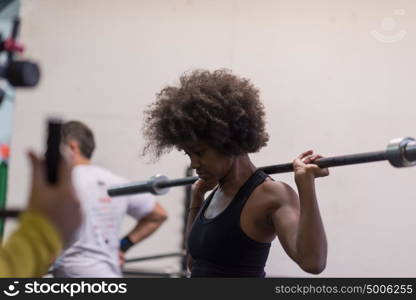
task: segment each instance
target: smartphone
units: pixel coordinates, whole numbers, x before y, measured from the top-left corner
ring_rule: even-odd
[[[45,155],[46,167],[46,177],[47,181],[51,184],[55,184],[58,180],[58,170],[59,164],[61,160],[61,154],[60,150],[61,144],[61,138],[62,120],[57,118],[52,118],[48,120],[47,129],[48,134],[47,139],[47,147]]]
[[[47,127],[47,147],[45,155],[46,165],[46,170],[45,174],[47,181],[51,184],[55,184],[58,180],[58,169],[61,158],[60,145],[61,147],[61,135],[62,121],[56,118],[52,118],[48,120]],[[16,217],[20,214],[20,210],[0,210],[0,219],[5,218],[12,217]],[[0,239],[1,241],[1,234]]]

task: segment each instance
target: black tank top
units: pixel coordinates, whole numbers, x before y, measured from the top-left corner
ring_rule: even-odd
[[[226,208],[218,215],[212,219],[208,219],[204,216],[206,209],[211,201],[216,190],[212,192],[204,203],[196,217],[188,239],[188,246],[190,254],[193,259],[191,277],[265,277],[264,267],[269,253],[271,243],[261,243],[253,240],[244,233],[240,225],[240,218],[242,210],[247,200],[255,188],[263,182],[268,177],[262,170],[257,170],[243,185]]]

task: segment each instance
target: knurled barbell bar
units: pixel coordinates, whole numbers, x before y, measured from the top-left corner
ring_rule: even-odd
[[[399,168],[404,167],[408,167],[416,165],[416,139],[409,137],[390,140],[386,150],[331,157],[318,159],[314,163],[323,168],[365,163],[388,160],[392,166]],[[112,187],[107,191],[109,196],[120,196],[141,193],[151,193],[155,195],[162,195],[167,193],[171,187],[193,184],[198,178],[197,176],[188,177],[170,180],[165,175],[156,175],[146,181],[139,182]],[[293,171],[293,163],[282,164],[260,167],[265,173],[270,174],[283,173]]]

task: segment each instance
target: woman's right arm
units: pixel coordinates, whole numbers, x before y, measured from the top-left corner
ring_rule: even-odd
[[[197,215],[199,211],[203,204],[205,193],[213,189],[218,183],[209,183],[199,178],[192,186],[192,190],[190,206],[188,209],[189,212],[188,215],[186,230],[186,240],[188,239],[192,226]],[[187,246],[187,264],[190,271],[192,270],[192,259]]]

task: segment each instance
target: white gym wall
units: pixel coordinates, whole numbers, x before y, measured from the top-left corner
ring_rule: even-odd
[[[142,112],[164,85],[175,83],[182,72],[195,68],[231,68],[236,74],[250,78],[260,88],[267,115],[267,127],[271,138],[268,146],[252,157],[258,166],[288,162],[305,149],[313,149],[326,156],[346,154],[384,149],[391,138],[416,135],[414,119],[416,88],[414,77],[416,66],[416,2],[411,0],[334,1],[328,0],[235,1],[227,0],[122,1],[100,0],[22,0],[21,12],[22,20],[21,40],[28,47],[25,55],[39,62],[42,69],[42,81],[35,90],[17,90],[8,199],[8,207],[23,206],[26,202],[30,175],[24,151],[30,147],[42,152],[46,116],[53,114],[84,121],[94,129],[98,145],[94,162],[134,180],[143,180],[159,172],[172,178],[183,177],[187,159],[182,153],[173,152],[154,164],[148,164],[140,156],[143,143],[141,136]],[[317,193],[329,243],[327,268],[319,277],[416,277],[416,238],[416,199],[414,192],[416,169],[394,169],[386,162],[331,169],[330,177],[317,180]],[[170,218],[159,231],[130,252],[127,257],[133,257],[179,251],[181,243],[183,188],[175,188],[158,200],[169,212]],[[276,239],[273,245],[266,269],[268,276],[308,276],[289,259]],[[135,264],[140,268],[179,270],[177,258]],[[291,174],[272,176],[295,187]],[[132,225],[131,220],[126,220],[125,231]],[[8,232],[14,227],[9,221]]]

